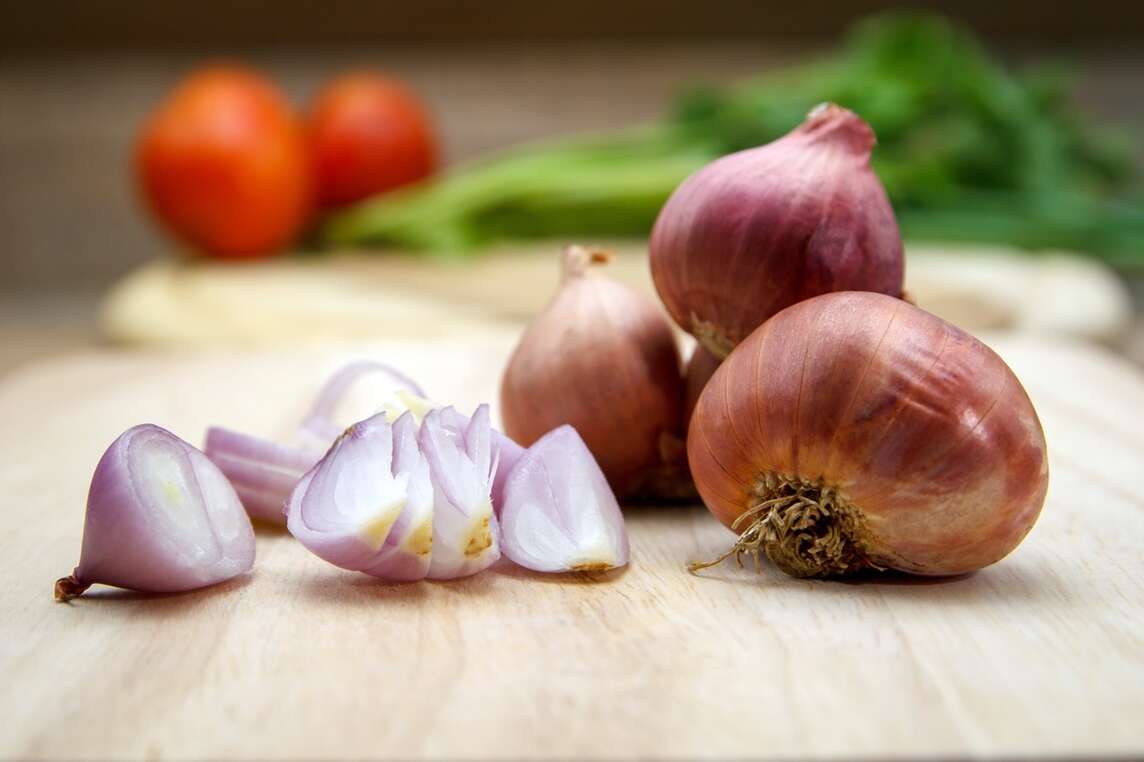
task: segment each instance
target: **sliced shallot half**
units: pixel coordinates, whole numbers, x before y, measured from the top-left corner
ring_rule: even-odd
[[[456,420],[456,411],[431,410],[423,420],[419,434],[420,448],[429,464],[434,490],[433,527],[433,551],[428,577],[438,579],[449,579],[470,575],[489,567],[500,558],[500,550],[496,517],[493,511],[491,492],[497,465],[493,449],[488,405],[480,405],[462,431],[447,425],[446,420]]]
[[[574,428],[564,424],[546,434],[526,450],[507,479],[500,517],[502,551],[511,561],[530,569],[543,572],[600,571],[627,565],[629,558],[629,543],[622,514],[616,498],[599,466]]]
[[[95,582],[146,592],[176,592],[200,588],[227,580],[251,569],[255,551],[254,532],[236,493],[219,469],[198,450],[165,429],[147,423],[129,428],[106,450],[95,470],[89,491],[80,563],[71,575],[56,582],[55,599],[67,600],[78,595]]]
[[[433,536],[432,517],[434,493],[428,465],[417,449],[416,428],[410,413],[404,414],[392,425],[383,412],[351,426],[338,438],[324,457],[295,487],[287,504],[287,528],[309,550],[334,565],[389,580],[411,580],[424,578],[429,570]]]

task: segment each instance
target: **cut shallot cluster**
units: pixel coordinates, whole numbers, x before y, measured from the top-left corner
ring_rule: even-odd
[[[540,571],[601,570],[626,565],[629,547],[616,498],[579,436],[569,426],[556,430],[526,451],[498,444],[490,423],[488,405],[481,405],[470,419],[451,408],[430,410],[419,426],[409,411],[392,422],[385,412],[347,428],[317,465],[297,485],[287,504],[287,525],[291,533],[316,555],[338,566],[388,580],[449,579],[471,575],[490,567],[503,553],[518,564]],[[498,469],[500,452],[515,459],[511,469]],[[503,474],[504,489],[493,503],[497,473]]]
[[[527,450],[492,428],[488,405],[481,405],[471,418],[450,407],[433,406],[415,383],[387,365],[363,361],[343,368],[326,383],[301,427],[302,445],[286,445],[215,427],[208,431],[206,455],[164,429],[149,424],[130,428],[111,445],[97,466],[89,495],[81,561],[72,575],[56,581],[55,598],[68,601],[96,582],[147,592],[176,592],[215,584],[250,570],[254,557],[254,536],[249,516],[286,523],[290,532],[313,553],[335,565],[392,581],[459,578],[485,570],[504,555],[525,567],[544,572],[606,570],[628,563],[628,540],[616,497],[581,438],[571,427],[561,427]],[[398,387],[376,401],[381,411],[341,431],[333,421],[335,409],[359,377],[379,371]],[[315,443],[332,441],[323,456]]]

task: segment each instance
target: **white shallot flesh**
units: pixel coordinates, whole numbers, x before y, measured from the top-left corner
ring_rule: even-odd
[[[524,452],[507,479],[500,516],[501,546],[505,555],[516,564],[539,572],[602,571],[624,566],[629,561],[629,542],[619,504],[602,471],[574,427],[563,425],[546,434]]]
[[[80,562],[71,575],[56,581],[55,598],[63,602],[83,593],[92,584],[101,583],[143,592],[168,593],[196,589],[228,580],[252,569],[255,551],[253,528],[234,489],[216,466],[205,455],[169,431],[148,423],[127,429],[105,452],[94,471],[88,498]]]
[[[349,427],[311,471],[295,487],[286,506],[288,531],[313,553],[339,567],[390,580],[412,580],[426,577],[433,543],[432,522],[434,495],[427,464],[416,447],[416,427],[409,412],[391,424],[384,412]]]
[[[455,418],[455,412],[430,411],[423,420],[419,434],[420,449],[428,461],[434,490],[433,523],[433,549],[428,577],[436,579],[449,579],[471,575],[489,567],[500,558],[497,521],[493,509],[491,491],[497,465],[493,445],[488,405],[480,405],[462,431],[445,425],[442,420]]]

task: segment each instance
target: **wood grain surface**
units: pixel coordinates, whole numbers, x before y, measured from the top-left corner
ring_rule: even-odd
[[[77,561],[87,481],[101,451],[127,425],[152,420],[197,443],[207,425],[221,422],[264,435],[284,435],[326,373],[351,356],[383,356],[421,377],[434,396],[468,406],[492,397],[511,336],[490,337],[482,343],[421,345],[392,343],[292,353],[132,354],[88,353],[25,368],[0,383],[0,482],[5,530],[0,536],[6,583],[0,590],[0,755],[11,758],[497,758],[768,757],[913,754],[1004,756],[1144,753],[1144,437],[1138,428],[1144,382],[1136,371],[1102,351],[1072,344],[1001,338],[992,342],[1023,379],[1043,419],[1051,455],[1051,490],[1042,518],[1023,545],[1005,561],[975,574],[940,581],[878,576],[843,582],[803,581],[724,566],[695,577],[683,570],[688,559],[708,557],[725,546],[731,535],[697,506],[629,509],[632,565],[606,576],[546,577],[506,565],[466,580],[391,585],[325,565],[277,529],[259,529],[256,569],[245,578],[197,593],[155,597],[101,589],[67,605],[52,602],[51,584]]]
[[[126,276],[108,294],[102,308],[102,334],[115,343],[194,346],[290,344],[335,336],[362,340],[455,336],[472,327],[521,326],[551,300],[559,280],[559,253],[568,241],[553,240],[499,245],[469,259],[459,256],[434,260],[408,253],[344,253],[334,256],[230,263],[157,259]],[[1132,319],[1131,295],[1110,268],[1092,259],[1064,252],[1033,257],[1012,248],[971,245],[912,245],[908,243],[905,288],[918,305],[967,330],[1049,333],[1105,342],[1118,338]],[[602,244],[614,254],[606,273],[656,299],[648,262],[646,240],[622,240]]]

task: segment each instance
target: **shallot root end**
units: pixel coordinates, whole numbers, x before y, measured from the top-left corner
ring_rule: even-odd
[[[720,557],[708,562],[691,562],[688,567],[692,573],[714,566],[733,556],[741,568],[743,555],[751,556],[758,571],[761,552],[785,574],[801,578],[841,576],[862,570],[882,568],[867,558],[860,548],[861,514],[835,490],[826,486],[774,474],[764,474],[753,491],[754,501],[750,508],[738,517],[731,528],[737,530],[746,525],[732,547]]]
[[[57,580],[54,589],[54,597],[57,602],[66,602],[80,595],[90,587],[90,583],[86,583],[80,582],[74,573],[73,574]]]
[[[735,342],[730,338],[714,323],[701,319],[698,314],[692,312],[690,316],[690,332],[702,346],[718,358],[725,358],[735,346]]]

